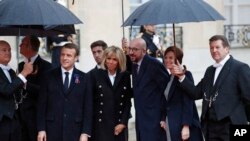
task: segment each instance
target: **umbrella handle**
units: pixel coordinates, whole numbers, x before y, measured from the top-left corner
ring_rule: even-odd
[[[174,47],[176,47],[175,32],[175,24],[173,22],[173,37],[174,43]]]
[[[120,1],[122,2],[122,23],[124,23],[124,0]],[[123,34],[123,39],[125,36],[125,31],[124,26],[122,26]]]

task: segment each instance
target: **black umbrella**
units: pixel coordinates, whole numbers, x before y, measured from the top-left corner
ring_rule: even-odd
[[[0,0],[0,34],[7,35],[6,33],[9,33],[10,36],[16,34],[16,36],[27,35],[31,35],[44,36],[57,34],[64,33],[68,34],[69,28],[71,32],[73,25],[82,23],[73,13],[63,6],[56,2],[52,0]],[[17,60],[19,59],[17,56]]]
[[[75,30],[74,25],[67,25],[51,26],[33,25],[23,25],[19,26],[11,25],[9,26],[0,26],[0,36],[15,36],[19,35],[20,36],[33,35],[41,37],[48,36],[53,36],[61,34],[75,34]]]
[[[75,15],[66,8],[58,3],[54,1],[50,0],[1,0],[0,3],[0,25],[62,25],[77,24],[82,23]]]
[[[59,34],[75,34],[74,24],[82,23],[73,13],[63,6],[54,1],[50,0],[0,0],[0,35],[4,36],[11,35],[9,36],[17,35],[15,36],[26,35],[47,36],[51,36]]]
[[[123,24],[122,26],[133,26],[131,25],[137,26],[149,24],[154,24],[152,25],[161,24],[173,23],[174,44],[175,46],[175,30],[174,25],[175,23],[194,22],[209,21],[224,20],[224,17],[220,14],[212,7],[209,4],[202,0],[150,0],[137,8],[126,20]]]

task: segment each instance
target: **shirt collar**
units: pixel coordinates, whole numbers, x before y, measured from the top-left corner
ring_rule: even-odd
[[[34,62],[38,56],[38,54],[36,54],[36,55],[30,58],[30,60],[33,64]],[[24,62],[28,62],[28,58],[25,57]]]
[[[226,56],[223,60],[218,63],[213,64],[213,67],[217,68],[218,67],[224,66],[225,63],[230,59],[230,55],[229,54],[227,55]]]
[[[112,75],[108,70],[108,75],[114,77],[116,77],[116,72]]]
[[[136,64],[138,64],[138,66],[140,66],[142,62],[143,58],[139,60]]]
[[[8,66],[1,64],[0,63],[0,67],[4,70],[5,70],[9,71],[11,68],[11,67],[7,65]]]
[[[69,72],[69,74],[72,74],[73,73],[73,69],[75,68],[73,68],[68,71],[66,70],[62,67],[61,66],[62,73],[65,74],[65,72]]]
[[[97,64],[96,66],[98,69],[102,68],[100,67],[102,66]]]

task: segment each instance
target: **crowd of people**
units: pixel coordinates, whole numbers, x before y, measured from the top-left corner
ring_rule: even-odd
[[[66,43],[61,47],[59,58],[60,66],[54,67],[47,61],[41,58],[38,53],[40,43],[38,38],[34,36],[26,36],[20,45],[20,52],[24,57],[24,61],[19,63],[18,72],[14,72],[8,64],[11,59],[11,48],[8,42],[1,40],[0,45],[0,141],[6,141],[121,141],[128,141],[128,122],[131,117],[131,100],[134,99],[136,137],[137,141],[182,141],[186,140],[193,141],[229,141],[229,126],[236,124],[247,124],[250,120],[249,114],[250,102],[250,69],[248,65],[233,58],[229,51],[230,46],[226,38],[222,35],[212,36],[209,40],[210,53],[216,63],[208,67],[201,81],[195,86],[191,72],[182,65],[183,53],[180,48],[173,46],[169,47],[163,52],[153,42],[153,25],[147,25],[145,33],[129,42],[125,39],[122,40],[122,47],[109,46],[102,40],[95,41],[90,46],[96,65],[93,69],[86,73],[76,68],[75,64],[79,58],[79,47],[73,43]],[[195,103],[196,99],[203,99],[201,119],[199,117]],[[157,59],[160,55],[162,58],[162,62]]]

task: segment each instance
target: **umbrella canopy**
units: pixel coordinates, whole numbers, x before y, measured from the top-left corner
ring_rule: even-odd
[[[148,24],[158,24],[175,23],[194,22],[209,21],[224,20],[224,17],[220,14],[212,7],[204,1],[202,0],[150,0],[137,8],[126,20],[123,25],[123,26],[127,26],[136,25],[136,26]]]
[[[52,0],[1,0],[0,3],[0,25],[62,25],[77,24],[82,23],[75,15],[66,8],[63,6]]]
[[[209,4],[202,0],[150,0],[137,8],[126,20],[123,24],[122,26],[137,26],[149,24],[157,25],[158,24],[163,24],[172,23],[173,25],[173,32],[174,46],[176,46],[175,37],[175,23],[194,22],[208,21],[225,20],[225,18],[220,14],[212,7]]]
[[[75,30],[74,25],[67,25],[51,26],[33,25],[29,25],[17,26],[11,25],[9,26],[0,26],[0,36],[15,36],[19,35],[20,36],[32,35],[41,37],[48,36],[53,36],[61,34],[75,34]]]

